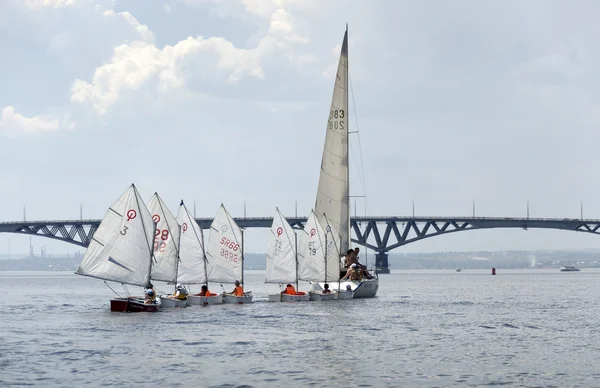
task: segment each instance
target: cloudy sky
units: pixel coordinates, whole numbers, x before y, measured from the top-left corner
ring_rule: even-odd
[[[349,65],[355,103],[351,125],[359,128],[366,186],[361,180],[358,136],[352,135],[352,195],[367,195],[368,215],[411,215],[413,199],[417,215],[447,216],[471,214],[474,199],[478,216],[524,216],[529,199],[531,217],[578,217],[582,201],[585,217],[600,218],[598,155],[600,116],[600,4],[593,1],[481,1],[236,0],[1,0],[0,15],[0,221],[20,220],[26,204],[28,219],[78,219],[80,203],[86,218],[101,218],[108,207],[133,181],[147,200],[156,190],[175,212],[180,199],[196,204],[198,217],[213,217],[222,201],[233,216],[242,216],[245,201],[248,216],[270,216],[278,205],[284,214],[293,215],[296,200],[299,214],[307,214],[313,206],[336,64],[346,21],[349,25]],[[408,245],[403,251],[476,250],[600,247],[600,237],[561,231],[488,230],[453,234]],[[267,231],[250,230],[247,239],[248,251],[263,252],[267,245]],[[40,238],[33,240],[37,252],[43,243],[51,251],[71,251],[76,247]],[[11,235],[12,252],[27,252],[28,238]],[[0,253],[7,252],[8,235],[0,235]],[[363,201],[357,200],[358,214],[365,214]]]

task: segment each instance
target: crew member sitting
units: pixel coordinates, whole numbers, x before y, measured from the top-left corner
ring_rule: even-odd
[[[151,289],[147,289],[145,292],[145,297],[144,304],[152,304],[156,303],[155,295],[156,295],[154,291]]]
[[[173,296],[174,299],[185,300],[187,299],[187,296],[188,294],[184,287],[180,284],[177,284],[176,287],[176,291],[174,295]]]
[[[282,296],[284,294],[294,295],[296,294],[296,290],[295,289],[291,284],[287,284],[286,289],[281,292]]]
[[[325,283],[324,286],[324,290],[323,288],[322,294],[330,294],[331,292],[331,290],[329,288],[329,284]]]
[[[207,285],[203,285],[201,288],[201,289],[200,293],[196,294],[196,296],[210,296],[212,295],[208,289]]]
[[[232,294],[235,296],[244,296],[243,285],[242,287],[240,283],[237,279],[235,282],[235,287],[231,294]]]

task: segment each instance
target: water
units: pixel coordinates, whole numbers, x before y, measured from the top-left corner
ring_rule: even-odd
[[[247,290],[254,290],[256,303],[249,305],[196,306],[153,313],[122,314],[109,312],[110,290],[100,281],[63,272],[0,272],[0,290],[4,296],[0,317],[0,386],[78,387],[85,386],[201,387],[363,386],[386,387],[456,387],[504,385],[522,387],[590,387],[599,385],[600,338],[598,303],[600,271],[589,269],[576,273],[561,273],[557,270],[499,270],[496,277],[487,271],[465,269],[460,274],[453,271],[405,271],[381,276],[378,297],[373,299],[283,304],[263,302],[269,292],[278,291],[278,285],[264,285],[262,271],[247,271]]]

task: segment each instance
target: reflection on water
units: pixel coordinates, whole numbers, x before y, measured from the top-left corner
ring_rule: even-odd
[[[61,272],[0,272],[0,290],[4,297],[0,319],[0,386],[132,386],[159,387],[315,386],[326,385],[330,387],[363,386],[418,387],[503,385],[512,386],[597,386],[600,340],[598,334],[600,328],[597,297],[600,293],[600,271],[586,269],[576,273],[561,273],[557,270],[498,270],[498,276],[490,276],[488,271],[403,271],[381,276],[378,298],[344,301],[293,303],[267,303],[266,294],[280,290],[278,285],[264,285],[264,271],[247,271],[245,289],[254,291],[256,303],[249,305],[196,306],[153,313],[124,314],[110,312],[108,302],[113,293],[100,281]],[[169,291],[168,286],[155,284],[160,291]],[[210,290],[220,291],[216,283]]]

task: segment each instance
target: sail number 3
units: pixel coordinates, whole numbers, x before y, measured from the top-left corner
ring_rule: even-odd
[[[332,110],[330,111],[330,115],[328,123],[328,127],[329,129],[338,130],[343,130],[345,129],[345,125],[344,120],[346,116],[345,113],[346,112],[342,109],[335,109],[337,110]]]
[[[167,229],[162,230],[160,229],[155,229],[155,230],[154,252],[164,252],[166,248],[166,240],[168,240],[169,236],[169,230]]]
[[[235,242],[230,240],[225,237],[223,237],[221,241],[221,245],[223,246],[221,250],[221,257],[222,257],[235,263],[237,263],[238,259],[238,256],[236,252],[239,250],[239,244],[235,243]]]

